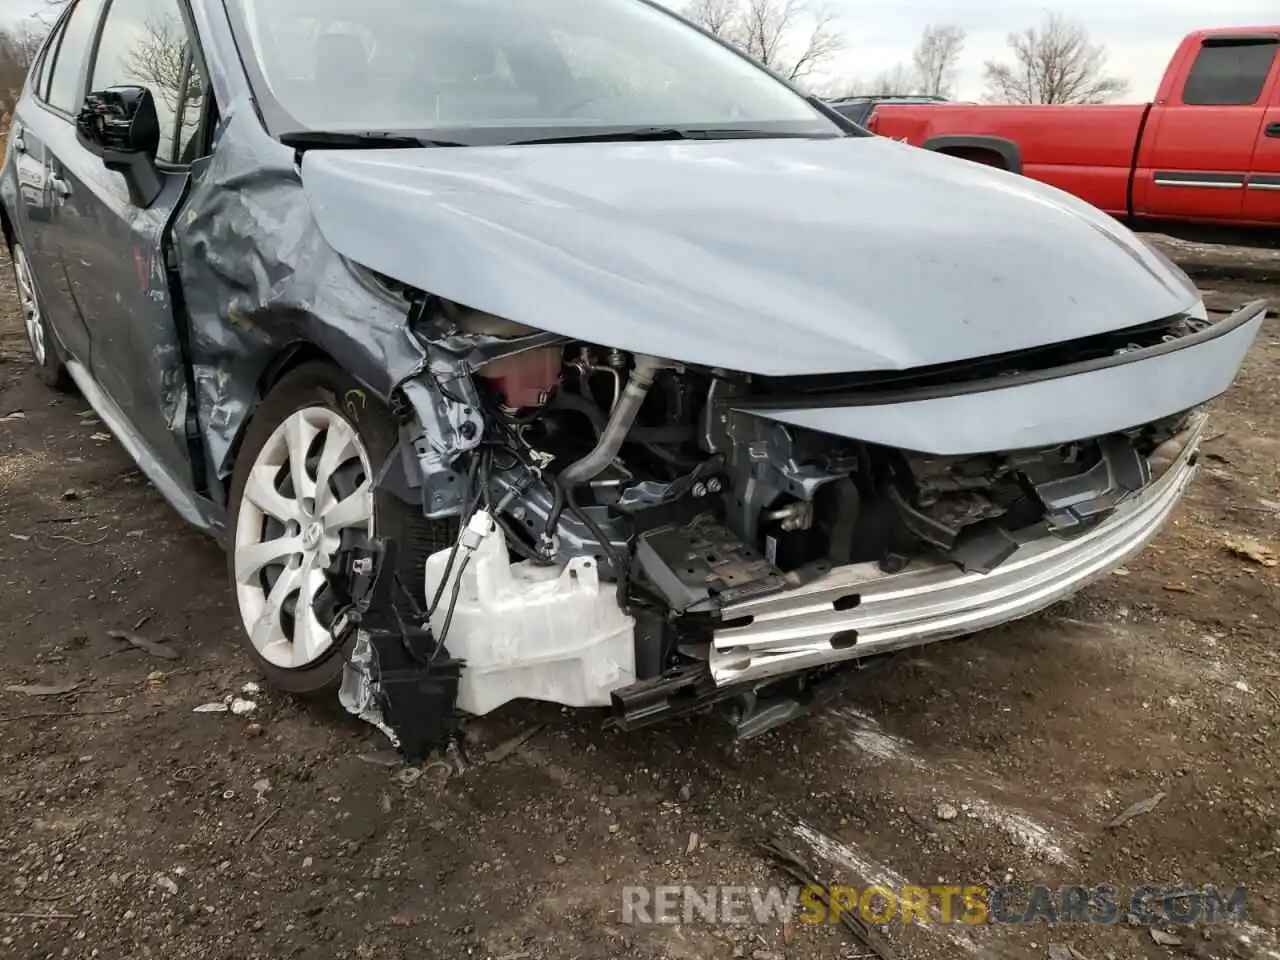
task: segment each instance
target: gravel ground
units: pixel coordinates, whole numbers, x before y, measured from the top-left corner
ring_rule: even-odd
[[[1279,569],[1266,551],[1280,548],[1280,322],[1269,320],[1234,390],[1217,402],[1201,475],[1175,520],[1136,563],[1048,613],[999,630],[903,655],[852,678],[833,706],[756,741],[734,747],[713,720],[695,720],[628,736],[601,728],[602,714],[520,703],[467,725],[468,759],[415,770],[389,764],[380,735],[327,705],[307,705],[268,692],[242,693],[255,679],[242,653],[218,547],[182,525],[78,397],[55,397],[31,375],[5,263],[0,280],[0,787],[0,957],[351,958],[817,958],[869,956],[843,927],[789,922],[628,924],[622,911],[624,886],[788,883],[757,851],[758,839],[778,830],[808,851],[823,881],[846,884],[1212,884],[1248,887],[1248,922],[1186,929],[1127,926],[888,925],[882,932],[894,955],[906,958],[1280,958],[1280,817]],[[1193,267],[1217,311],[1278,291],[1252,253],[1169,246]],[[246,716],[192,712],[231,693],[256,704]],[[1160,792],[1162,803],[1113,831],[1109,819]],[[166,657],[108,636],[129,630],[160,646]],[[1253,536],[1252,558],[1227,545]]]

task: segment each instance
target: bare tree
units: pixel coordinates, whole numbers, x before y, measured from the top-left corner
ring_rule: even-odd
[[[966,41],[966,32],[955,24],[929,24],[925,28],[919,42],[912,55],[912,62],[919,85],[919,92],[928,95],[950,97],[953,91],[958,62]]]
[[[798,82],[807,78],[845,47],[845,38],[839,29],[836,14],[821,0],[693,0],[684,10],[685,16],[710,32],[735,45],[769,69],[789,80]]]
[[[685,16],[714,35],[727,39],[731,38],[737,26],[740,10],[739,0],[691,0],[684,12]]]
[[[1050,11],[1041,25],[1010,34],[1008,40],[1014,63],[987,61],[984,72],[988,101],[1030,104],[1074,104],[1106,102],[1126,93],[1129,81],[1106,74],[1107,57],[1104,45],[1091,43],[1085,26]]]
[[[175,19],[147,20],[143,34],[127,54],[122,64],[123,74],[135,82],[147,87],[173,111],[180,98],[184,75],[187,82],[187,97],[199,96],[200,76],[188,68],[186,35],[182,24]]]
[[[902,62],[870,78],[848,77],[828,84],[819,92],[822,96],[832,99],[851,97],[912,94],[919,92],[920,82],[913,68]]]

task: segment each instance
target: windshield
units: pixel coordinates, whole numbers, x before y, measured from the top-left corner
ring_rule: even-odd
[[[644,0],[334,0],[229,0],[243,57],[250,66],[259,100],[274,100],[274,133],[308,131],[422,134],[448,130],[454,140],[458,130],[504,130],[512,139],[616,128],[676,128],[776,135],[835,136],[844,132],[771,74]]]

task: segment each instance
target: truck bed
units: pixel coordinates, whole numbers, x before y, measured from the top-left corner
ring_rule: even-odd
[[[1067,191],[1118,217],[1129,213],[1130,178],[1140,134],[1151,107],[1150,103],[1126,105],[1009,105],[943,104],[921,105],[885,104],[877,107],[867,126],[880,135],[907,141],[915,145],[977,159],[982,137],[1006,141],[1019,157],[1022,173]],[[996,162],[999,155],[992,153],[988,161]]]

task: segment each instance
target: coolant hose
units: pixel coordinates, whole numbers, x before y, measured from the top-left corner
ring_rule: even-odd
[[[598,475],[614,460],[626,439],[659,370],[668,365],[668,361],[645,355],[636,355],[634,368],[631,373],[621,399],[612,412],[594,449],[560,473],[558,483],[567,488],[589,481]]]
[[[552,537],[565,507],[567,490],[597,476],[614,460],[630,431],[659,370],[669,365],[668,361],[645,355],[635,355],[634,366],[622,395],[591,452],[562,471],[557,478],[554,501],[544,532],[545,537]]]

